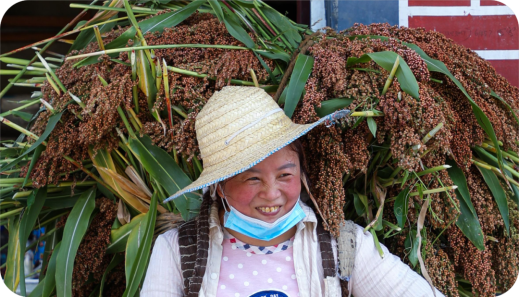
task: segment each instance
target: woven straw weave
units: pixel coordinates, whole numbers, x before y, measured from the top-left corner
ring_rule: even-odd
[[[279,107],[277,103],[261,88],[250,87],[228,86],[217,92],[211,97],[197,116],[195,127],[200,150],[203,161],[203,171],[198,179],[172,196],[165,200],[165,202],[173,199],[187,192],[192,192],[236,175],[254,166],[269,156],[292,142],[326,120],[333,120],[331,115],[324,117],[315,123],[303,125],[295,124],[281,110],[264,118],[254,125],[239,133],[226,146],[226,141],[235,133]]]
[[[339,276],[341,280],[349,281],[353,272],[356,254],[356,234],[357,228],[353,221],[344,221],[340,226],[340,235],[337,240],[338,248]]]

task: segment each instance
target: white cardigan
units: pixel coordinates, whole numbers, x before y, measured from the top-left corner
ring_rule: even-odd
[[[382,245],[385,256],[382,260],[375,246],[371,233],[364,234],[362,227],[358,226],[355,267],[351,278],[350,285],[353,296],[434,296],[431,288],[425,280],[397,257],[389,253],[388,249]],[[298,224],[293,246],[293,257],[300,296],[317,297],[326,296],[332,297],[342,296],[338,277],[324,279],[320,252],[316,230],[317,219],[312,209],[302,203],[302,207],[308,216]],[[178,239],[178,229],[173,229],[157,237],[140,296],[168,297],[179,297],[184,295]],[[210,242],[208,256],[208,261],[199,296],[216,296],[219,277],[222,252],[223,231],[219,221],[217,204],[212,205],[210,217]],[[334,255],[337,263],[336,242],[333,238],[332,243]],[[440,298],[443,294],[436,290],[436,296]]]

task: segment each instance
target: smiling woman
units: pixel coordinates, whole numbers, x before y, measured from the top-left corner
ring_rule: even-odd
[[[207,187],[199,215],[194,219],[159,236],[156,241],[142,290],[140,296],[249,296],[253,297],[324,296],[340,296],[349,292],[357,296],[426,296],[434,294],[428,283],[384,247],[385,258],[381,259],[370,233],[364,234],[362,228],[350,222],[344,222],[337,246],[336,239],[324,230],[322,219],[316,215],[317,206],[309,207],[304,198],[310,197],[314,204],[305,172],[305,159],[299,137],[323,122],[329,124],[347,115],[349,111],[336,112],[310,124],[300,125],[293,123],[266,92],[259,88],[247,87],[225,87],[210,98],[197,117],[195,127],[205,169],[198,179],[166,200]],[[343,293],[340,279],[349,282]],[[338,273],[338,255],[342,262]],[[434,289],[436,296],[443,295]],[[353,239],[347,245],[345,239]]]

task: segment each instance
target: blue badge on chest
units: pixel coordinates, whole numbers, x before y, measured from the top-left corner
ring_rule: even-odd
[[[248,297],[289,297],[286,293],[278,290],[265,290],[254,293]]]

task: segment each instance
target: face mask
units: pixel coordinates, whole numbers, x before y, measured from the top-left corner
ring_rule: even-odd
[[[265,241],[269,241],[280,236],[289,230],[307,216],[301,207],[298,199],[298,200],[290,212],[286,214],[272,223],[268,223],[245,215],[241,213],[226,202],[230,209],[228,212],[225,207],[224,223],[224,227],[233,230],[249,237]]]

